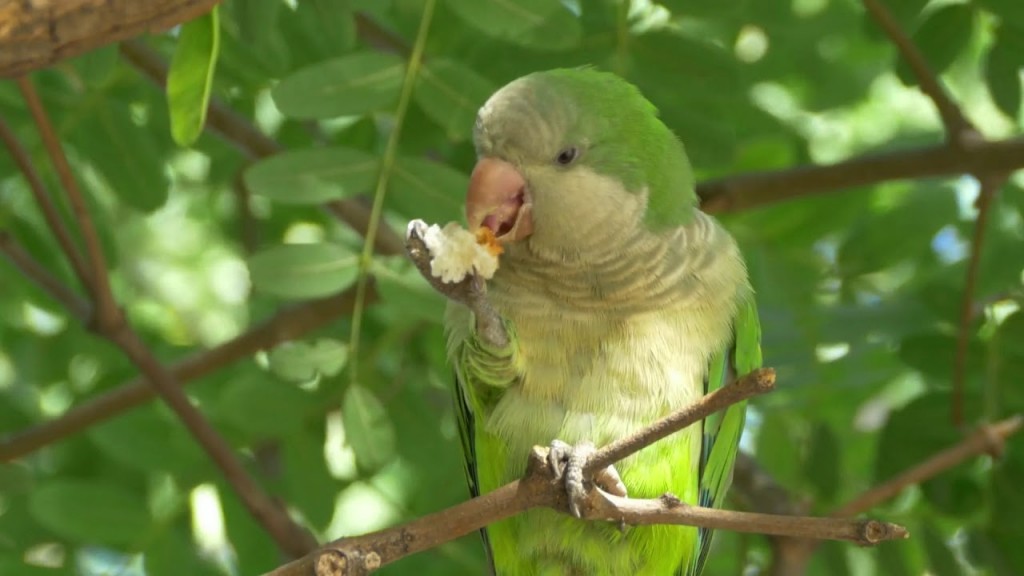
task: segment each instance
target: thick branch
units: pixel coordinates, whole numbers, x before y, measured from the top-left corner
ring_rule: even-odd
[[[210,10],[221,0],[36,0],[27,2],[0,2],[0,77],[14,77],[77,55],[101,46],[148,32],[161,31],[190,20]]]
[[[166,368],[180,385],[198,379],[261,350],[270,349],[280,343],[297,338],[326,325],[351,311],[355,292],[351,290],[331,297],[307,302],[284,310],[235,338],[206,351],[200,352]],[[63,439],[152,399],[155,393],[144,377],[138,377],[114,389],[71,409],[58,418],[23,431],[0,442],[0,463],[25,456],[45,446]]]
[[[755,172],[701,183],[696,187],[702,201],[701,208],[708,213],[738,212],[805,196],[876,184],[888,181],[965,174],[994,174],[1010,172],[1024,167],[1024,138],[1019,137],[998,141],[979,142],[964,150],[956,150],[944,144],[910,150],[866,155],[835,164],[822,166],[805,166],[777,171]]]

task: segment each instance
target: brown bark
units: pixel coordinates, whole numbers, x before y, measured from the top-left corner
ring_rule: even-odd
[[[192,19],[210,10],[221,0],[0,0],[0,77],[15,77],[77,55],[98,47],[149,32],[162,31]]]

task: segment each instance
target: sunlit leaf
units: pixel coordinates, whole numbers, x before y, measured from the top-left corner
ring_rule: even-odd
[[[275,104],[284,115],[299,119],[331,118],[348,115],[359,115],[375,111],[393,109],[397,101],[404,73],[404,62],[392,54],[373,52],[359,52],[326,61],[306,67],[282,79],[272,92]]]
[[[314,244],[291,244],[275,246],[257,253],[248,260],[251,282],[257,290],[283,297],[299,299],[322,297],[343,290],[355,282],[358,274],[358,255],[348,248],[337,244],[318,243]]]
[[[84,542],[121,546],[138,545],[151,525],[151,519],[145,499],[113,484],[94,481],[65,479],[49,481],[35,489],[29,497],[31,513],[36,520],[62,537]]]
[[[1021,108],[1022,96],[1022,83],[1021,72],[1024,67],[1024,41],[1019,30],[1008,26],[998,28],[996,39],[988,52],[984,67],[986,81],[993,99],[997,106],[1009,117],[1016,118]],[[1024,11],[1020,17],[1024,18]]]
[[[400,157],[396,162],[387,195],[387,204],[410,218],[420,218],[432,223],[443,223],[462,219],[463,201],[468,184],[468,176],[442,164],[414,157]]]
[[[470,138],[477,111],[480,107],[497,87],[471,69],[452,60],[430,60],[420,72],[414,96],[417,103],[454,140]]]
[[[377,176],[378,162],[372,155],[358,150],[346,148],[318,148],[312,149],[287,151],[270,157],[252,165],[244,173],[245,184],[253,194],[265,196],[281,203],[298,204],[320,204],[330,200],[336,200],[367,192],[372,186]]]
[[[357,462],[361,469],[372,471],[380,468],[394,457],[396,438],[394,428],[388,417],[385,407],[371,391],[360,385],[351,385],[346,389],[342,406],[342,415],[347,441],[355,453]]]
[[[334,376],[344,367],[348,356],[348,348],[344,343],[329,339],[319,339],[312,342],[288,342],[278,346],[269,353],[268,358],[271,370],[279,377],[288,380],[300,382],[309,380],[320,374],[327,376]]]
[[[167,95],[170,113],[172,136],[180,146],[189,146],[197,139],[203,128],[212,87],[219,46],[219,32],[218,7],[214,6],[208,13],[183,25],[179,33],[178,44],[167,76]]]
[[[930,12],[920,26],[912,35],[911,39],[915,46],[922,51],[932,72],[938,74],[943,73],[966,47],[970,39],[975,11],[971,4],[956,3],[944,5]],[[908,85],[917,85],[918,81],[904,58],[899,58],[896,66],[896,70],[901,80]]]

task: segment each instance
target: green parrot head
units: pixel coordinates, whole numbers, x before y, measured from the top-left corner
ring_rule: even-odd
[[[479,159],[471,177],[466,204],[467,219],[471,231],[483,226],[491,229],[503,244],[528,243],[532,251],[568,254],[584,252],[587,239],[608,238],[608,233],[644,226],[653,231],[685,223],[697,208],[692,172],[682,144],[658,117],[655,107],[632,85],[614,74],[584,68],[541,71],[515,80],[496,92],[480,109],[475,126],[475,142]]]

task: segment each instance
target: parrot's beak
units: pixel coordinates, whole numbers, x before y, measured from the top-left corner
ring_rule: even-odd
[[[490,228],[499,242],[512,242],[524,239],[533,232],[532,205],[525,179],[511,163],[496,158],[484,157],[479,160],[472,173],[466,199],[466,212],[469,229],[475,231],[482,227]]]

